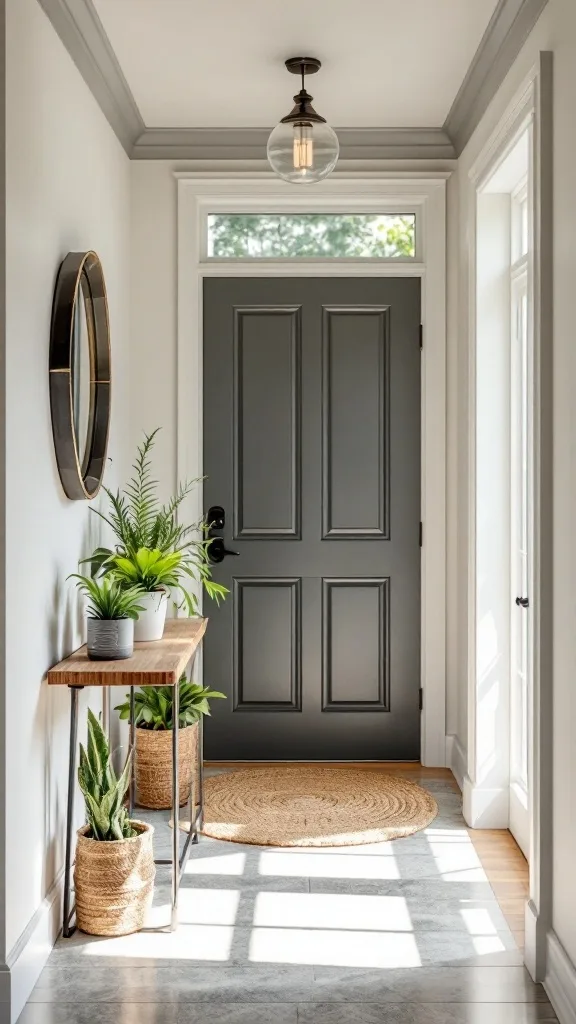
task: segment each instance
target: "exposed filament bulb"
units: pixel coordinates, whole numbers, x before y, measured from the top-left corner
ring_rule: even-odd
[[[293,153],[293,161],[294,169],[300,171],[305,174],[307,170],[312,170],[314,166],[313,131],[312,124],[308,123],[294,123],[294,130]]]

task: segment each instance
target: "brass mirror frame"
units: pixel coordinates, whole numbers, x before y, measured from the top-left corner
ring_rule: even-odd
[[[52,309],[49,368],[51,419],[58,471],[65,494],[72,500],[90,500],[96,496],[101,486],[106,461],[111,411],[111,358],[108,307],[104,277],[100,259],[94,251],[68,253],[60,267],[56,282]],[[74,398],[73,389],[75,317],[80,288],[83,295],[89,348],[90,394],[85,452],[80,453],[74,418]]]

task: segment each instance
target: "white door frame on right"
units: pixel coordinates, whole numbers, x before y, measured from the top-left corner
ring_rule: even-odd
[[[533,672],[533,622],[530,602],[534,543],[533,538],[534,447],[532,410],[534,406],[533,375],[533,310],[531,306],[533,291],[530,254],[532,245],[528,229],[532,219],[526,179],[511,197],[510,350],[510,438],[511,442],[510,465],[511,498],[510,565],[511,594],[510,611],[510,756],[509,829],[528,860],[530,856],[529,773],[530,760],[529,751],[530,700]]]
[[[552,54],[544,51],[470,172],[466,204],[470,227],[469,412],[469,506],[468,730],[467,772],[464,781],[464,805],[466,821],[473,827],[509,827],[510,750],[493,747],[493,757],[503,759],[499,776],[500,789],[486,788],[486,735],[487,719],[478,672],[479,658],[487,639],[478,620],[477,517],[481,495],[477,487],[477,363],[477,204],[484,185],[510,150],[523,127],[529,126],[530,152],[529,196],[532,236],[529,287],[531,296],[533,404],[532,411],[533,468],[530,500],[533,555],[529,581],[533,666],[529,700],[529,746],[530,757],[528,788],[530,892],[526,908],[525,962],[534,980],[541,981],[545,978],[547,933],[551,927],[552,897],[552,595],[552,208]],[[509,726],[509,706],[502,700],[501,712]],[[491,717],[487,727],[495,726]],[[509,592],[508,600],[517,597]]]

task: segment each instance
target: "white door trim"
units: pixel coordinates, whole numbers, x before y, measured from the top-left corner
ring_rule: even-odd
[[[422,506],[423,536],[421,590],[421,683],[423,690],[422,739],[422,762],[429,766],[445,766],[446,642],[446,185],[447,172],[382,174],[378,173],[337,174],[304,192],[267,173],[219,173],[208,178],[192,172],[176,172],[178,195],[177,465],[180,480],[203,476],[202,401],[203,277],[214,276],[388,276],[416,276],[422,279],[422,319],[424,330],[421,430],[422,442]],[[319,211],[416,211],[419,230],[417,262],[389,261],[274,262],[251,260],[206,261],[203,249],[203,227],[208,212],[225,209],[236,212]],[[198,519],[203,511],[201,488],[197,489],[186,512]]]
[[[480,822],[485,806],[492,802],[500,814],[492,793],[481,788],[481,719],[478,713],[477,673],[476,570],[476,302],[476,205],[478,192],[513,145],[521,130],[530,125],[531,194],[529,198],[534,222],[530,284],[533,295],[533,436],[534,466],[532,499],[533,561],[530,594],[534,650],[529,743],[531,758],[529,777],[530,847],[530,897],[526,907],[525,963],[534,979],[540,981],[545,977],[547,934],[551,926],[552,894],[552,718],[552,378],[552,53],[543,52],[469,172],[465,217],[469,226],[469,369],[468,392],[469,428],[468,617],[468,737],[467,768],[464,780],[464,805],[466,821],[474,827],[507,827],[509,808],[504,807],[504,820]]]

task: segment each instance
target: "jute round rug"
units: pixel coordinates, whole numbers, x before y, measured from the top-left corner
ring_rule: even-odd
[[[409,835],[428,826],[438,813],[437,805],[432,795],[418,785],[402,778],[367,769],[302,766],[277,766],[234,771],[213,776],[205,779],[204,820],[203,834],[214,838],[248,844],[284,847],[323,847],[375,843]]]

